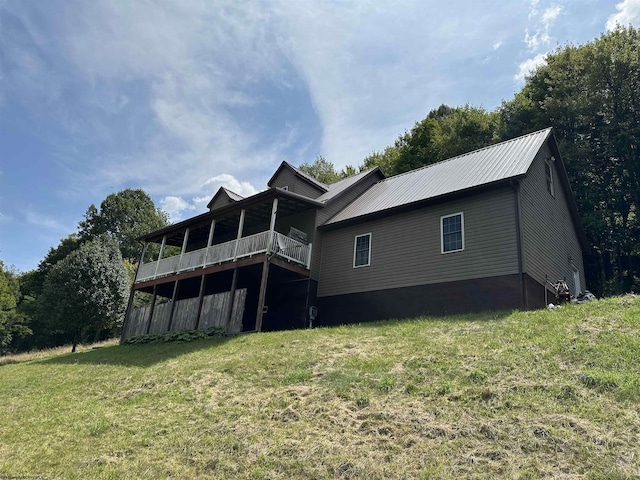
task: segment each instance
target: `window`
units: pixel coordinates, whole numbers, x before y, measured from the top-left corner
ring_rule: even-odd
[[[288,185],[284,185],[286,186],[279,187],[283,190],[287,191],[289,190],[289,186]]]
[[[441,217],[441,253],[446,253],[464,250],[464,223],[463,212],[455,214]]]
[[[368,234],[358,235],[355,237],[354,250],[354,268],[370,265],[371,243],[371,233],[366,233]]]
[[[554,197],[554,193],[553,172],[552,167],[550,162],[554,162],[555,161],[554,157],[550,157],[545,163],[546,183],[548,192]]]

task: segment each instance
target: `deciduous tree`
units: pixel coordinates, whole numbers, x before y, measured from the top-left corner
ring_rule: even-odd
[[[108,235],[117,242],[123,257],[133,262],[137,261],[140,254],[141,248],[136,239],[144,234],[164,227],[169,224],[168,215],[163,211],[155,207],[154,203],[147,193],[140,189],[127,189],[116,193],[108,195],[102,202],[99,211],[93,204],[87,209],[84,220],[79,223],[79,230],[78,237],[80,241],[84,241],[95,238],[100,235]]]
[[[52,332],[59,332],[72,342],[72,353],[85,332],[114,327],[122,320],[128,296],[128,280],[121,253],[115,241],[104,235],[84,244],[55,265],[47,275],[42,293],[38,299],[39,315],[44,318]]]

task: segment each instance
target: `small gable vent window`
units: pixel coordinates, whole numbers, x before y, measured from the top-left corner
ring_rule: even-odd
[[[461,212],[455,214],[441,217],[441,254],[464,250],[464,220],[463,213]]]
[[[289,186],[288,185],[284,185],[286,186],[279,187],[283,190],[287,191],[289,190]]]
[[[550,157],[545,163],[546,183],[548,192],[555,198],[554,188],[553,169],[550,163],[555,161],[554,157]]]
[[[354,249],[354,268],[366,266],[370,266],[371,246],[371,232],[366,234],[355,236]]]

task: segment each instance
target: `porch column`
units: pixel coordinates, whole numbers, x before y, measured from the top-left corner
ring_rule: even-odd
[[[148,244],[149,243],[145,241],[143,244],[143,248],[141,256],[138,265],[142,265],[144,262],[144,258],[147,250]]]
[[[154,285],[151,306],[149,310],[149,311],[146,330],[145,334],[149,334],[154,312],[157,295],[157,287],[158,286]]]
[[[180,257],[177,270],[180,271],[182,267],[182,262],[184,253],[185,253],[188,241],[190,230],[188,226],[185,231]]]
[[[265,300],[268,277],[269,263],[268,259],[265,259],[263,263],[263,268],[262,272],[260,288],[258,304],[256,318],[256,323],[255,330],[259,332],[262,328],[263,312]]]
[[[176,280],[175,282],[171,301],[172,303],[170,311],[170,316],[167,329],[167,332],[171,331],[171,330],[173,319],[174,312],[175,310],[177,293],[178,289],[179,280]]]
[[[212,219],[208,238],[206,246],[207,252],[206,250],[203,266],[204,267],[207,265],[208,261],[209,252],[209,248],[212,244],[213,239],[214,235],[215,226],[216,222],[215,219]]]
[[[226,315],[224,332],[228,333],[229,331],[231,319],[233,312],[233,308],[235,300],[235,293],[237,282],[238,267],[234,268],[230,290],[230,295],[229,299],[230,305],[228,311]]]
[[[267,254],[273,251],[278,251],[274,248],[274,244],[276,217],[278,205],[278,198],[274,198],[273,201],[271,216],[269,238],[267,248]]]
[[[166,243],[167,236],[165,235],[164,234],[163,239],[161,245],[160,251],[159,253],[155,271],[154,276],[155,277],[157,276],[159,264],[162,259],[163,256]]]
[[[135,271],[133,281],[130,290],[130,294],[124,318],[120,339],[120,343],[123,341],[126,333],[127,324],[129,323],[129,317],[132,307],[134,299],[135,293],[134,287],[136,282],[138,272],[140,267],[143,263],[148,243],[144,242],[141,256]]]
[[[242,235],[243,227],[245,216],[245,209],[242,209],[241,211],[238,230],[234,252],[234,256],[233,260],[235,261],[237,259],[239,240],[241,239]]]
[[[202,275],[201,278],[199,293],[198,302],[197,318],[196,319],[195,329],[199,329],[200,323],[200,319],[202,310],[203,302],[204,291],[206,279],[206,275]]]

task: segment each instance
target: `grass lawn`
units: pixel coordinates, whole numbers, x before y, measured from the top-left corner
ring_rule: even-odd
[[[84,479],[95,478],[247,478],[256,479],[393,478],[579,478],[612,479],[640,478],[640,297],[626,296],[549,311],[492,313],[442,318],[423,318],[308,330],[256,334],[183,343],[120,346],[113,344],[74,353],[51,352],[37,357],[16,357],[0,366],[0,478]]]

